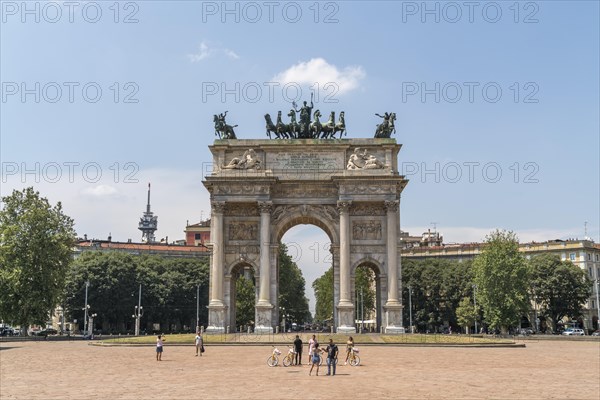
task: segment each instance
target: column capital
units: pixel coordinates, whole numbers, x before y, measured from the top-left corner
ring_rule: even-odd
[[[260,213],[266,213],[270,214],[272,211],[273,207],[273,203],[270,201],[259,201],[258,203],[258,207],[260,211]]]
[[[215,213],[223,214],[225,210],[226,202],[222,202],[212,201],[211,204],[212,212]]]
[[[384,202],[384,206],[387,212],[397,212],[399,207],[399,200],[396,200],[392,201],[386,201]]]
[[[338,201],[337,204],[337,209],[340,215],[342,214],[346,214],[348,213],[352,203],[352,201]]]

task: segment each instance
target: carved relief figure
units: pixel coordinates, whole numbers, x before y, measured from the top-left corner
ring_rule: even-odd
[[[258,227],[257,223],[234,222],[230,224],[229,229],[229,240],[257,240]]]
[[[386,166],[374,156],[370,154],[367,154],[367,150],[363,148],[362,153],[360,148],[355,148],[354,153],[349,157],[347,165],[347,170],[368,169],[382,169]]]
[[[254,150],[249,148],[241,157],[234,157],[227,165],[222,167],[224,169],[254,169],[259,170],[261,169],[260,162]]]

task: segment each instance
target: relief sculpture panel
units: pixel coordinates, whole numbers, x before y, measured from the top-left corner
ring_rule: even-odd
[[[258,240],[258,222],[233,222],[229,224],[229,240]]]
[[[382,236],[382,227],[380,221],[356,221],[352,223],[352,232],[354,240],[380,240]]]

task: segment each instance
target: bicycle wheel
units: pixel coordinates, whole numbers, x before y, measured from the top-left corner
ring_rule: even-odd
[[[289,355],[286,355],[283,360],[283,366],[286,367],[290,366],[292,364],[293,360],[293,356]]]
[[[358,366],[360,363],[360,357],[358,355],[354,355],[354,357],[350,358],[349,362],[351,366]]]
[[[268,356],[267,363],[270,367],[274,367],[278,365],[278,357],[273,355],[269,357]]]

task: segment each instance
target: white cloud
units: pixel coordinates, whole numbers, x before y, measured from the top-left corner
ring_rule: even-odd
[[[117,189],[113,186],[101,184],[93,187],[85,188],[82,192],[83,194],[96,197],[105,197],[112,196],[118,193]]]
[[[277,74],[272,80],[283,85],[290,83],[296,83],[300,85],[312,85],[316,82],[319,82],[319,87],[323,88],[328,83],[332,83],[336,85],[339,94],[343,94],[358,88],[361,80],[365,78],[366,74],[361,66],[350,66],[340,69],[334,65],[330,64],[323,58],[314,58],[306,62],[301,62],[292,66],[286,70]]]
[[[240,58],[239,55],[232,50],[227,48],[216,47],[203,40],[200,44],[197,52],[193,54],[187,54],[188,59],[193,63],[202,61],[211,57],[216,56],[222,54],[232,59],[236,60]]]

